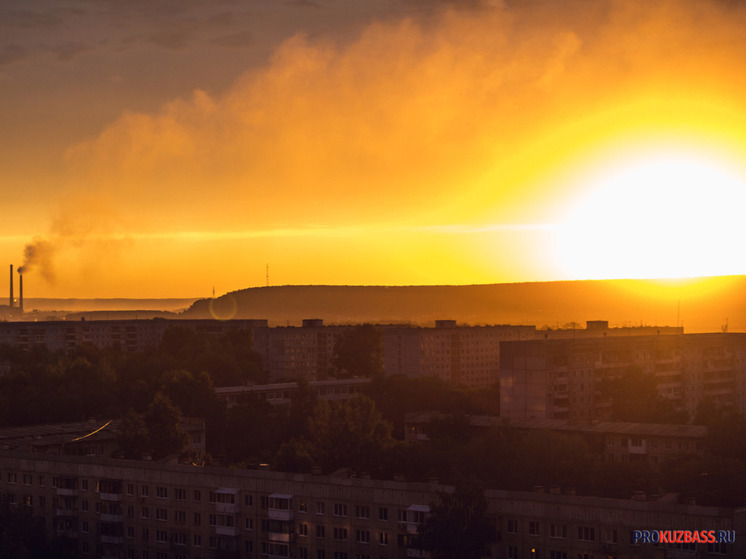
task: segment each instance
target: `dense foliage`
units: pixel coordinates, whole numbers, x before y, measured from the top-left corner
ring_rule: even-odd
[[[707,456],[682,455],[657,468],[643,463],[616,463],[603,461],[603,450],[597,440],[586,436],[500,428],[471,428],[468,416],[499,414],[498,388],[476,391],[454,388],[435,378],[382,377],[378,372],[377,351],[368,351],[369,365],[342,365],[347,349],[339,348],[337,365],[347,373],[368,371],[373,378],[365,396],[338,402],[319,401],[307,382],[301,380],[289,406],[272,406],[259,398],[248,398],[228,410],[215,394],[214,386],[264,380],[261,362],[251,348],[249,332],[238,330],[218,337],[198,336],[186,328],[170,328],[160,347],[138,355],[83,346],[67,354],[0,346],[0,426],[83,420],[92,416],[122,419],[118,440],[124,457],[178,453],[185,441],[176,426],[180,415],[206,419],[208,452],[218,464],[250,467],[265,464],[286,471],[308,472],[316,466],[329,473],[342,467],[388,479],[399,473],[412,480],[436,478],[451,485],[463,479],[478,479],[485,487],[530,490],[534,485],[571,487],[581,494],[627,497],[639,489],[652,493],[677,491],[704,504],[742,505],[746,484],[746,466],[746,422],[742,416],[704,400],[695,420],[710,427]],[[636,370],[606,387],[616,419],[661,422],[682,419],[655,395]],[[439,412],[431,424],[429,441],[405,442],[404,424],[407,412]],[[346,343],[370,348],[369,331],[361,329]]]

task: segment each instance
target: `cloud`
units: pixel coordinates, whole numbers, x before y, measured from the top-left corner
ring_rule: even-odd
[[[5,28],[15,28],[29,30],[36,28],[46,28],[58,26],[62,23],[62,19],[58,15],[30,10],[8,10],[0,8],[0,27]]]
[[[214,45],[235,48],[241,48],[251,46],[255,44],[253,33],[247,31],[224,35],[215,38],[210,41]]]
[[[10,65],[20,61],[27,57],[28,53],[27,49],[20,45],[16,44],[9,44],[11,45],[6,45],[0,48],[0,67]]]
[[[695,106],[705,106],[710,94],[736,100],[744,88],[744,10],[715,3],[641,2],[606,0],[590,3],[578,0],[565,2],[478,3],[478,9],[447,9],[437,16],[372,24],[349,43],[297,36],[283,43],[266,66],[240,76],[230,88],[218,96],[197,89],[190,98],[174,100],[155,114],[125,113],[97,136],[70,149],[67,181],[94,195],[101,194],[144,229],[217,229],[299,228],[309,223],[344,225],[359,223],[460,223],[489,208],[508,223],[527,223],[535,209],[556,195],[550,180],[539,185],[538,174],[575,150],[590,149],[622,127],[636,126],[645,103],[653,103],[650,113],[673,122],[689,117],[671,98],[685,91]],[[159,41],[172,48],[183,48],[190,35],[167,29]]]
[[[91,51],[92,47],[86,43],[75,41],[71,41],[48,48],[49,51],[55,53],[59,61],[67,61],[71,60],[82,53]]]

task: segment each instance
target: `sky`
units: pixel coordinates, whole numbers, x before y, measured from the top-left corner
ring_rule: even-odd
[[[114,0],[0,0],[0,183],[1,187],[0,262],[22,266],[27,297],[200,297],[263,285],[335,284],[362,285],[470,284],[598,278],[678,277],[746,274],[746,257],[740,247],[746,192],[746,4],[734,0],[684,1],[585,0],[384,0],[176,0],[119,2]]]

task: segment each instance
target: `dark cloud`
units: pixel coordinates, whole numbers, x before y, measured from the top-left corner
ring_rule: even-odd
[[[69,42],[48,48],[48,50],[56,55],[58,60],[63,61],[67,61],[71,60],[80,54],[92,50],[91,46],[81,42]]]
[[[58,25],[62,23],[62,19],[55,15],[28,10],[5,10],[0,7],[0,25],[7,28],[15,28],[30,29],[42,27],[49,27]]]
[[[0,49],[0,67],[9,65],[24,59],[27,55],[27,51],[23,46],[16,44],[11,44],[5,46]]]
[[[251,46],[255,43],[253,34],[247,31],[218,37],[210,41],[213,45],[236,48]]]
[[[175,50],[180,50],[186,47],[187,45],[194,37],[193,33],[189,31],[179,30],[165,30],[163,31],[147,35],[148,40],[153,44],[157,46]]]

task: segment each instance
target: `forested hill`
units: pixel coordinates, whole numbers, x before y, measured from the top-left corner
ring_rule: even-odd
[[[251,288],[230,293],[215,299],[198,300],[181,316],[185,318],[266,318],[272,325],[285,324],[298,325],[303,318],[322,318],[326,324],[360,322],[405,322],[430,325],[437,319],[451,319],[470,324],[525,324],[555,327],[574,322],[584,325],[586,320],[608,320],[611,326],[634,325],[683,325],[686,332],[717,332],[727,323],[730,332],[746,332],[746,276],[726,276],[693,280],[619,280],[523,283],[458,286],[286,286]]]

